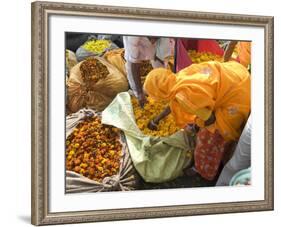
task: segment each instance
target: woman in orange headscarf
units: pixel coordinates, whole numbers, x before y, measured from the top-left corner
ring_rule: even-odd
[[[197,142],[195,150],[195,169],[206,179],[211,180],[215,177],[226,146],[229,141],[238,140],[243,126],[247,119],[250,111],[250,76],[246,68],[237,62],[232,61],[227,63],[211,62],[207,62],[199,64],[194,64],[186,68],[175,74],[168,70],[164,69],[154,69],[148,75],[144,84],[144,89],[148,95],[157,100],[164,100],[168,102],[173,116],[176,122],[180,127],[184,127],[189,124],[195,124],[200,127],[199,133],[197,135]],[[210,125],[210,119],[214,119]]]

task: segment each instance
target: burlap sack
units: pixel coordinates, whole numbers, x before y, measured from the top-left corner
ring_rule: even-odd
[[[131,158],[129,154],[128,147],[126,143],[125,137],[122,133],[120,136],[120,141],[123,146],[122,153],[120,164],[119,173],[110,177],[105,177],[101,183],[90,179],[83,176],[75,172],[71,171],[66,171],[66,193],[96,192],[103,191],[127,191],[135,189],[138,183],[139,179],[137,174],[133,166]],[[66,117],[66,137],[68,137],[72,132],[77,125],[86,118],[95,115],[100,116],[100,114],[92,110],[86,109],[82,109],[77,112]]]
[[[113,65],[125,76],[127,75],[126,69],[125,66],[126,60],[125,62],[124,53],[125,50],[122,48],[118,49],[114,49],[106,52],[103,56],[109,63]]]
[[[106,108],[119,92],[128,91],[128,83],[126,78],[122,74],[119,70],[109,63],[104,59],[100,57],[93,57],[106,66],[109,73],[105,78],[101,79],[93,86],[89,87],[83,80],[81,76],[80,69],[81,62],[73,67],[70,73],[69,79],[67,82],[67,101],[70,112],[75,112],[84,107],[88,107],[97,111],[101,111]]]
[[[79,47],[76,51],[76,55],[77,59],[79,62],[84,60],[89,57],[96,56],[102,56],[105,52],[113,49],[118,48],[118,47],[115,43],[111,42],[109,47],[104,49],[101,53],[99,53],[92,51],[86,50],[83,46],[83,45]],[[91,40],[87,40],[86,42],[90,41]]]
[[[76,57],[75,53],[69,50],[66,50],[66,62],[65,60],[66,66],[66,74],[68,77],[70,70],[71,72],[71,70],[78,62],[76,58]]]

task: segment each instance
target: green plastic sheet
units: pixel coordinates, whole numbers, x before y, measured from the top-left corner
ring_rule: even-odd
[[[193,136],[189,135],[183,130],[181,130],[170,136],[166,137],[154,137],[145,135],[141,132],[136,123],[131,102],[131,95],[127,92],[123,92],[118,94],[108,107],[102,112],[102,123],[105,124],[112,125],[122,130],[125,134],[131,157],[134,165],[137,171],[146,182],[159,183],[172,180],[183,174],[183,169],[191,164],[191,158],[187,156],[187,151],[194,150],[193,146],[195,138]]]

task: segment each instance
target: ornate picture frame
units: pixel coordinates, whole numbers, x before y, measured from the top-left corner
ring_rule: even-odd
[[[156,9],[133,8],[110,6],[75,4],[48,2],[34,2],[32,5],[32,224],[37,225],[91,222],[132,219],[155,218],[197,215],[242,212],[273,210],[274,199],[273,186],[273,80],[273,17],[267,16],[259,16],[216,13],[197,12]],[[49,166],[50,162],[49,149],[50,145],[49,134],[49,70],[50,70],[48,49],[49,43],[49,17],[52,15],[62,15],[88,17],[111,18],[117,18],[127,20],[133,19],[161,21],[172,21],[178,23],[183,23],[187,22],[196,24],[201,23],[213,25],[237,25],[253,27],[258,27],[264,30],[264,129],[264,199],[255,201],[217,203],[203,204],[194,204],[130,208],[91,210],[84,211],[56,212],[50,212]]]

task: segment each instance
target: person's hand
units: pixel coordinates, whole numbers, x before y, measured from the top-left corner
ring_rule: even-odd
[[[167,106],[159,115],[155,117],[148,123],[147,127],[151,130],[157,130],[159,122],[166,117],[171,113],[171,110],[169,106]]]
[[[199,127],[195,124],[189,124],[183,129],[189,134],[195,134],[199,131]]]
[[[142,107],[140,108],[144,108],[144,106],[147,101],[145,94],[142,92],[143,93],[139,93],[137,99],[138,97],[139,105]]]
[[[153,120],[150,120],[147,126],[150,130],[157,130],[158,123]]]

